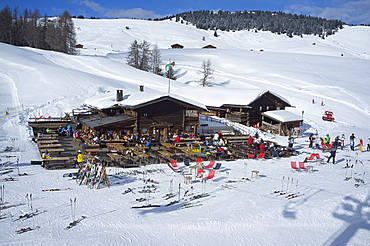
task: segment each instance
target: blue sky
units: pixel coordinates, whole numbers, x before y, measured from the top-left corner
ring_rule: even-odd
[[[363,23],[370,24],[370,0],[354,0],[350,1],[342,0],[182,0],[178,1],[160,0],[0,0],[2,10],[7,5],[11,8],[18,6],[20,11],[27,9],[38,9],[42,15],[46,14],[50,16],[61,15],[65,9],[72,15],[82,15],[86,18],[94,17],[107,18],[160,18],[165,16],[184,12],[192,10],[219,10],[219,9],[231,11],[242,10],[258,10],[283,11],[295,14],[302,14],[323,17],[329,19],[339,19],[348,23],[357,24]]]

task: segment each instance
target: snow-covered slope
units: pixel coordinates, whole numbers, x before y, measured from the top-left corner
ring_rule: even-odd
[[[298,150],[312,152],[307,147],[307,134],[318,131],[320,137],[329,134],[334,137],[343,133],[348,137],[352,133],[366,141],[370,134],[368,127],[370,120],[369,95],[370,59],[370,27],[347,27],[325,40],[312,36],[290,38],[265,32],[242,31],[238,32],[218,32],[218,37],[213,37],[213,31],[199,30],[192,26],[169,21],[153,22],[138,20],[76,20],[75,22],[78,42],[85,45],[78,56],[0,44],[0,147],[17,146],[21,151],[13,153],[20,161],[22,171],[34,174],[16,181],[4,183],[6,191],[4,212],[18,215],[27,209],[24,197],[26,193],[34,193],[34,208],[48,211],[31,220],[19,224],[11,219],[0,220],[0,245],[24,245],[29,239],[36,245],[74,244],[89,245],[93,243],[115,245],[251,245],[366,245],[370,238],[369,227],[369,190],[367,185],[354,188],[355,180],[343,181],[347,175],[368,180],[370,152],[350,153],[354,169],[342,169],[346,162],[346,151],[339,151],[336,165],[315,165],[313,174],[290,172],[290,161],[302,161],[307,154],[292,158],[260,161],[244,160],[223,163],[223,168],[205,188],[212,195],[202,201],[202,206],[183,210],[176,206],[140,211],[129,209],[137,195],[121,195],[126,188],[143,186],[139,176],[123,175],[120,181],[112,176],[113,184],[111,189],[89,190],[61,177],[65,171],[48,171],[30,165],[30,160],[40,159],[37,147],[31,140],[31,130],[27,125],[28,118],[36,116],[61,116],[87,102],[95,102],[110,95],[114,99],[115,89],[123,89],[126,96],[150,98],[167,93],[168,79],[126,66],[126,53],[134,39],[157,44],[161,50],[163,63],[174,60],[180,77],[175,81],[171,81],[171,92],[206,105],[219,105],[225,103],[242,104],[258,91],[270,90],[286,99],[295,107],[288,110],[299,115],[303,112],[305,137],[295,140]],[[163,164],[164,173],[156,173],[149,177],[160,181],[159,192],[152,198],[154,203],[165,203],[161,197],[168,192],[170,179],[176,186],[183,181],[182,176],[172,172]],[[89,216],[74,230],[66,231],[62,228],[70,222],[68,200],[72,197],[78,197],[78,214]],[[203,88],[197,82],[202,61],[211,59],[215,71],[212,87]],[[254,182],[239,182],[232,185],[237,188],[225,189],[222,185],[229,179],[238,180],[243,177],[250,177],[250,170],[260,170],[260,178]],[[289,200],[269,193],[289,187],[306,194],[300,198]],[[36,224],[42,226],[39,230],[18,236],[13,230]],[[70,186],[74,190],[58,193],[42,193],[42,189]],[[334,111],[335,122],[325,122],[320,119],[326,109]],[[201,182],[193,184],[195,194],[202,191]],[[185,46],[182,50],[169,49],[175,42]],[[1,164],[6,160],[7,152],[0,152]],[[216,50],[200,49],[209,44],[216,46]],[[286,138],[275,137],[275,141],[286,144]],[[139,93],[139,85],[145,85],[145,93]],[[120,170],[112,168],[110,174]],[[24,203],[16,208],[11,205]],[[191,188],[182,184],[185,190]],[[322,100],[325,106],[319,106]]]

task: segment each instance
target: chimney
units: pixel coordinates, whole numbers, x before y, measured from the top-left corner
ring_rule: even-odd
[[[123,90],[117,90],[117,94],[116,101],[118,102],[123,100]]]

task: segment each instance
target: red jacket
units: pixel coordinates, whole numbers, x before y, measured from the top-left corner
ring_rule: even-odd
[[[261,143],[260,146],[260,151],[265,151],[265,147],[264,144]]]

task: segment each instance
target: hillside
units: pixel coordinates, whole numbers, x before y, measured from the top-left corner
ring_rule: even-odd
[[[123,175],[116,179],[113,174],[123,170],[112,168],[108,171],[113,183],[110,189],[90,190],[62,177],[66,170],[50,171],[29,164],[31,160],[40,160],[40,156],[27,122],[31,116],[61,116],[87,102],[115,94],[116,89],[124,89],[124,93],[139,96],[139,85],[145,85],[144,97],[167,92],[168,79],[126,66],[126,54],[131,42],[145,40],[160,47],[164,64],[170,60],[176,62],[175,68],[180,74],[178,80],[171,82],[171,92],[208,105],[217,105],[226,102],[242,104],[247,90],[256,89],[271,90],[288,100],[295,107],[287,109],[299,115],[304,111],[305,136],[296,140],[296,148],[307,153],[313,151],[307,147],[307,135],[318,131],[319,136],[345,134],[347,146],[349,134],[355,133],[357,140],[370,137],[368,126],[370,121],[369,93],[370,61],[370,27],[346,27],[324,40],[314,36],[288,38],[268,32],[218,32],[219,37],[213,37],[213,31],[198,30],[193,26],[170,21],[154,22],[138,20],[87,20],[75,19],[77,42],[85,45],[77,57],[60,53],[0,44],[0,148],[7,146],[19,146],[19,151],[11,153],[19,158],[21,170],[32,174],[15,182],[6,182],[6,212],[18,216],[27,210],[24,197],[26,193],[34,193],[34,208],[48,211],[31,220],[16,224],[11,217],[0,221],[0,245],[24,245],[30,240],[36,245],[67,245],[71,244],[90,245],[94,243],[134,245],[312,245],[365,245],[370,239],[368,225],[369,193],[368,180],[370,153],[338,151],[337,164],[315,165],[313,174],[291,172],[290,161],[302,161],[306,154],[295,157],[264,160],[242,160],[222,163],[223,169],[205,188],[212,195],[202,201],[203,206],[183,210],[177,206],[137,211],[130,208],[139,194],[120,194],[129,187],[137,188],[143,185],[142,176]],[[156,173],[149,177],[160,182],[158,194],[151,198],[154,203],[165,203],[162,198],[168,191],[172,179],[176,189],[179,182],[185,191],[192,189],[183,183],[182,176],[174,173],[164,164],[157,164],[147,168],[154,169],[163,168],[166,173]],[[196,82],[199,78],[198,71],[204,59],[210,59],[215,69],[212,87],[203,88]],[[69,199],[77,197],[77,214],[89,217],[70,231],[62,229],[71,221]],[[289,200],[269,194],[276,190],[289,188],[306,194],[298,199]],[[250,176],[250,170],[259,170],[261,175],[252,182],[239,182],[232,185],[237,188],[229,189],[222,186],[229,179],[237,180]],[[40,224],[40,230],[20,235],[13,233],[17,228]],[[333,110],[336,122],[323,122],[321,116],[325,109]],[[73,190],[57,193],[43,193],[41,189],[68,186]],[[356,188],[354,179],[343,181],[349,175],[366,180],[364,185]],[[265,138],[287,145],[287,139],[266,134]],[[200,181],[193,185],[193,193],[200,193],[203,187]],[[185,46],[183,50],[174,50],[169,47],[176,42]],[[342,168],[349,159],[356,166],[350,170]],[[10,152],[0,151],[2,164]],[[200,49],[209,44],[216,46],[215,50]],[[322,100],[326,106],[319,106]],[[317,103],[311,104],[313,98]]]

